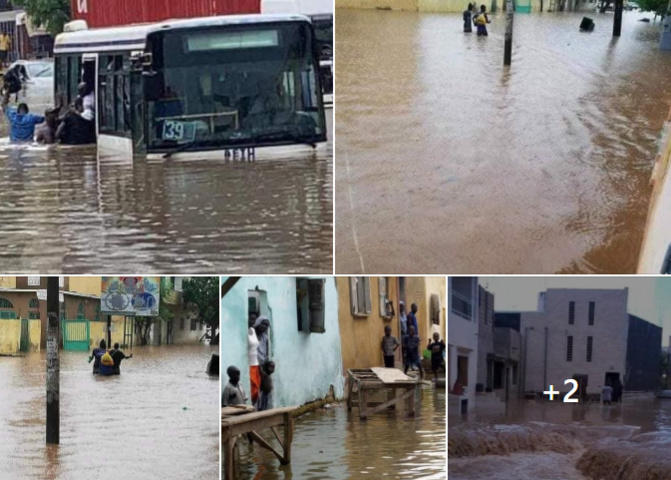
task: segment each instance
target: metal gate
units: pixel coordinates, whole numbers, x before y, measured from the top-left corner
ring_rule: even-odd
[[[63,336],[63,350],[89,351],[90,331],[89,320],[65,320],[62,322]]]
[[[21,352],[28,352],[30,343],[29,332],[29,323],[28,319],[22,317],[21,322],[21,326],[20,349]]]

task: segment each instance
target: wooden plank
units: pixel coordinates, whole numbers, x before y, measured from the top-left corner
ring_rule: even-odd
[[[222,418],[222,425],[233,425],[250,421],[260,419],[267,417],[271,417],[276,415],[294,411],[296,407],[283,407],[257,412],[253,412],[242,415],[229,416]]]
[[[260,435],[253,431],[249,432],[249,434],[260,446],[268,450],[274,454],[281,463],[283,460],[283,456],[279,453],[264,439]]]
[[[389,407],[390,406],[394,406],[395,404],[405,400],[409,397],[414,396],[414,390],[408,390],[401,395],[394,398],[386,402],[383,402],[377,406],[371,409],[368,413],[370,415],[377,413]]]
[[[254,411],[254,407],[250,405],[237,405],[233,406],[221,407],[221,413],[222,417],[225,416],[239,415],[241,414],[250,413]]]
[[[286,413],[284,415],[284,443],[283,441],[284,449],[284,461],[281,461],[282,464],[289,464],[291,461],[291,445],[293,437],[294,419],[290,414]]]
[[[235,437],[229,436],[223,439],[224,468],[224,480],[234,480],[234,453],[233,449],[235,441]]]
[[[388,384],[394,384],[398,382],[407,382],[414,381],[412,378],[406,375],[400,370],[394,368],[374,367],[373,366],[372,370],[383,383]]]

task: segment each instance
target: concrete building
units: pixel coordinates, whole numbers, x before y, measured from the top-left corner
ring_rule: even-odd
[[[662,344],[662,327],[655,325],[636,316],[629,314],[629,322],[626,361],[625,387],[626,391],[656,391],[660,386],[660,351]]]
[[[346,376],[347,369],[376,367],[384,365],[383,356],[380,344],[386,326],[391,326],[393,335],[401,341],[400,324],[398,317],[398,277],[336,277],[336,281],[338,296],[338,316],[341,340],[343,339],[342,348],[343,372]],[[396,366],[402,368],[401,350],[399,349],[396,356]]]
[[[344,396],[344,387],[340,332],[338,320],[338,294],[334,277],[241,277],[221,300],[221,378],[222,386],[227,383],[226,369],[233,364],[241,370],[243,387],[249,395],[248,328],[247,324],[249,311],[253,311],[270,318],[270,356],[276,364],[274,379],[274,406],[294,406],[325,398],[331,391],[337,399]],[[222,283],[228,279],[223,276]]]
[[[640,363],[632,361],[638,356],[643,345],[651,345],[638,319],[633,321],[627,310],[628,292],[626,288],[621,290],[589,289],[549,289],[539,295],[538,310],[530,312],[497,312],[496,319],[497,325],[505,326],[521,332],[523,337],[522,382],[521,390],[528,394],[543,392],[551,384],[557,390],[566,392],[572,387],[564,383],[566,379],[576,378],[587,394],[598,394],[605,383],[612,383],[619,379],[628,388],[628,372],[640,368]],[[629,332],[641,330],[641,340],[629,340]],[[658,342],[661,347],[661,331]],[[631,377],[632,385],[637,383]],[[648,360],[643,360],[644,364],[648,365]]]
[[[476,391],[487,393],[492,392],[499,401],[507,401],[511,395],[515,398],[518,394],[519,378],[519,363],[521,351],[521,340],[519,332],[504,325],[497,325],[495,321],[494,303],[495,299],[493,294],[481,286],[478,286],[478,310],[479,314],[477,380]],[[483,399],[479,397],[477,404],[481,404]]]
[[[336,279],[338,287],[340,332],[344,341],[342,346],[343,358],[343,371],[353,368],[367,368],[384,365],[380,342],[386,325],[392,327],[392,334],[402,341],[399,314],[399,302],[404,301],[408,313],[413,302],[418,305],[417,320],[421,344],[423,350],[434,332],[439,332],[443,340],[445,338],[446,324],[446,286],[445,277],[340,277]],[[396,356],[396,367],[402,368],[402,356],[400,348]]]
[[[473,409],[477,379],[479,314],[478,291],[478,277],[448,277],[448,293],[450,300],[450,309],[448,313],[448,386],[450,394],[448,398],[448,414],[466,413]]]

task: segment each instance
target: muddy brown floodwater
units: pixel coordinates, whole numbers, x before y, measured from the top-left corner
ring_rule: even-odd
[[[671,401],[625,399],[624,404],[605,407],[597,404],[577,405],[538,403],[531,401],[510,402],[507,414],[497,415],[470,415],[466,417],[449,417],[448,444],[448,471],[451,480],[478,480],[484,478],[495,478],[499,480],[601,480],[654,480],[671,478],[671,460],[668,454],[671,444]]]
[[[331,409],[323,409],[303,415],[296,420],[292,448],[291,465],[281,466],[273,455],[257,446],[251,449],[246,440],[241,441],[238,480],[317,480],[376,479],[380,478],[407,479],[444,480],[446,475],[445,447],[446,443],[446,428],[445,391],[425,387],[416,397],[416,415],[414,419],[406,417],[403,409],[373,415],[365,422],[360,422],[356,408],[349,414],[345,404],[340,404]]]
[[[212,353],[219,353],[215,346],[171,346],[143,347],[124,351],[133,353],[133,358],[122,363],[120,376],[105,377],[93,376],[86,352],[61,352],[60,403],[60,446],[46,445],[46,357],[45,352],[29,354],[22,358],[0,357],[0,479],[68,480],[78,478],[114,480],[133,478],[152,480],[182,479],[217,480],[219,476],[219,379],[205,375],[206,365]]]
[[[4,272],[77,273],[116,271],[226,273],[333,272],[333,181],[332,144],[329,139],[327,146],[314,153],[249,162],[214,160],[197,161],[105,159],[98,164],[94,149],[29,147],[11,148],[6,142],[0,145],[0,260]],[[332,130],[330,109],[327,113],[330,138]]]
[[[656,141],[671,102],[671,52],[659,51],[660,26],[638,22],[645,15],[625,11],[621,38],[612,40],[612,14],[591,14],[597,26],[592,34],[579,33],[581,14],[516,14],[512,69],[503,68],[504,15],[492,15],[489,38],[463,34],[461,16],[404,12],[339,9],[336,14],[337,88],[336,133],[336,272],[421,273],[634,273],[645,225],[650,191],[648,183],[656,150]]]

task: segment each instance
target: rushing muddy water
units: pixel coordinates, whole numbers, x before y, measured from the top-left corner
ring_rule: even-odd
[[[333,272],[333,204],[332,143],[326,146],[313,153],[248,162],[217,160],[198,161],[105,159],[98,163],[94,149],[58,147],[29,147],[13,148],[5,143],[0,146],[0,217],[3,233],[0,237],[0,258],[5,272],[73,273],[119,271],[214,273]],[[329,112],[329,138],[332,129]]]
[[[292,445],[292,463],[287,466],[281,466],[275,457],[257,446],[251,449],[246,441],[241,441],[238,480],[314,480],[367,478],[371,479],[384,478],[444,480],[446,475],[445,454],[445,433],[446,423],[444,391],[425,387],[416,398],[416,415],[413,419],[406,416],[403,409],[373,415],[365,422],[360,422],[356,408],[349,414],[345,404],[340,404],[331,409],[323,409],[303,415],[296,420],[294,437]]]
[[[624,480],[628,479],[651,480],[671,477],[671,461],[667,453],[671,447],[671,402],[665,401],[627,399],[623,404],[606,407],[599,405],[572,405],[529,402],[514,402],[509,404],[505,415],[470,415],[466,417],[450,417],[450,428],[448,432],[449,478],[459,480],[471,480],[494,477],[498,480],[533,480],[550,479],[577,480],[597,479]]]
[[[621,38],[612,39],[612,14],[591,14],[597,25],[592,34],[578,32],[582,13],[515,15],[512,68],[503,69],[504,15],[492,15],[489,38],[463,34],[461,15],[343,9],[337,11],[336,212],[336,268],[337,272],[433,273],[622,273],[635,271],[646,219],[650,190],[648,184],[656,151],[656,141],[671,102],[671,53],[658,50],[659,25],[637,22],[645,14],[625,12]]]
[[[218,377],[210,378],[204,372],[211,353],[218,353],[213,346],[171,346],[141,347],[125,351],[133,353],[133,358],[122,362],[122,376],[102,377],[92,375],[87,352],[61,352],[60,403],[60,445],[45,445],[46,398],[45,393],[46,352],[28,354],[22,358],[0,357],[0,479],[15,479],[66,480],[80,478],[113,480],[135,478],[151,480],[184,479],[215,480],[219,479],[219,434]]]

